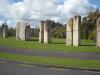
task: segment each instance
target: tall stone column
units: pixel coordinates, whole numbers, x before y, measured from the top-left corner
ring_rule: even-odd
[[[48,20],[47,19],[45,23],[44,21],[44,43],[47,44],[51,42],[51,29],[52,21]]]
[[[19,41],[19,39],[22,40],[30,40],[30,25],[28,25],[28,23],[24,21],[20,21],[22,22],[17,23],[16,30],[16,37]]]
[[[25,28],[25,40],[30,40],[30,25],[27,25]]]
[[[66,26],[66,45],[70,45],[69,46],[73,45],[73,18],[71,18]]]
[[[100,16],[97,21],[97,29],[96,42],[96,46],[99,47],[100,47]]]
[[[39,33],[39,43],[43,43],[44,41],[44,21],[41,21],[39,25],[39,30],[40,28]]]
[[[25,22],[20,22],[19,31],[20,29],[20,35],[19,33],[20,37],[20,40],[25,40],[25,26],[26,28]]]
[[[3,38],[7,38],[8,36],[8,26],[5,22],[2,26],[2,32]]]
[[[80,30],[81,20],[81,16],[74,16],[73,23],[73,46],[79,46],[80,44]]]
[[[24,21],[20,23],[20,39],[23,40],[30,40],[30,27],[27,22],[24,22]]]
[[[19,35],[20,37],[20,28],[19,30],[20,26],[20,22],[17,22],[16,27],[16,39],[19,40],[20,39]]]
[[[6,38],[6,31],[4,27],[3,28],[3,38]]]

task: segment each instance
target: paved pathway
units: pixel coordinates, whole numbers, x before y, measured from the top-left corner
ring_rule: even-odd
[[[51,51],[45,51],[41,50],[27,49],[23,49],[19,48],[21,49],[17,48],[10,48],[2,46],[0,46],[0,52],[4,52],[17,54],[28,55],[32,56],[31,55],[37,56],[41,56],[54,57],[58,57],[71,58],[75,58],[84,59],[89,60],[87,59],[92,60],[100,60],[100,52],[86,52],[88,53],[82,52],[59,52],[59,51],[57,52],[53,51],[55,52]]]

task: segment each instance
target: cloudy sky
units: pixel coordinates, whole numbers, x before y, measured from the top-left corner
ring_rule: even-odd
[[[0,0],[0,25],[5,21],[3,20],[7,20],[8,25],[14,27],[15,27],[17,21],[24,20],[29,21],[32,25],[32,27],[35,27],[39,22],[39,21],[48,19],[56,21],[56,22],[59,21],[62,23],[66,23],[67,20],[71,17],[77,15],[85,16],[86,15],[90,12],[96,10],[94,9],[99,8],[100,10],[100,0]]]

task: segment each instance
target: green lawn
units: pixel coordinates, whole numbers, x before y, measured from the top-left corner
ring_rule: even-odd
[[[42,50],[55,51],[64,51],[69,52],[67,51],[72,52],[100,52],[100,48],[96,48],[95,43],[93,40],[82,40],[82,44],[81,45],[83,46],[74,47],[70,46],[66,46],[65,41],[65,39],[56,39],[58,38],[54,39],[53,37],[52,43],[48,44],[41,44],[39,43],[37,38],[35,38],[31,41],[26,41],[16,40],[16,38],[15,37],[12,37],[4,39],[0,38],[0,45],[4,45],[9,47],[24,48],[28,48],[32,49],[36,50],[34,49],[38,50]]]
[[[4,53],[0,53],[0,58],[4,58],[14,60],[28,62],[33,63],[44,64],[57,65],[71,67],[84,68],[82,67],[87,68],[99,68],[100,70],[100,60],[83,60],[79,59],[65,58],[49,57],[34,56],[29,56],[14,54]]]

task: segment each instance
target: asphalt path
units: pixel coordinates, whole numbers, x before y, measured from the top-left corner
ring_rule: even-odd
[[[52,68],[43,67],[39,66],[35,66],[22,64],[10,63],[11,62],[1,61],[0,59],[0,75],[100,75],[100,72],[92,71],[79,70],[67,69]]]
[[[4,52],[16,54],[19,54],[33,56],[40,56],[53,57],[58,57],[71,58],[75,58],[89,60],[100,60],[100,52],[69,52],[57,51],[53,51],[39,50],[30,49],[16,48],[11,48],[3,46],[0,46],[0,52]]]

